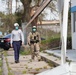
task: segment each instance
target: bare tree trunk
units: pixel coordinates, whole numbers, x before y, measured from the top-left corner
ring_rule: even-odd
[[[27,22],[32,18],[31,13],[32,7],[31,9],[30,5],[32,1],[33,0],[21,0],[22,4],[23,2],[24,9],[23,18],[22,16],[23,22]],[[37,22],[38,18],[37,16],[31,24],[33,25],[31,26],[36,25],[37,27]],[[36,6],[36,11],[37,9],[37,8],[39,4],[39,1],[41,0],[39,0]],[[35,7],[35,6],[34,5],[34,7]]]
[[[24,11],[22,19],[23,22],[28,22],[30,19],[31,18],[30,13],[30,5],[32,1],[33,0],[21,0],[22,3],[24,7]]]

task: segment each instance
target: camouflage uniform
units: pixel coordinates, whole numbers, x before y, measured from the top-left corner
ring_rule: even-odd
[[[39,61],[40,59],[39,53],[40,49],[39,43],[41,42],[40,34],[36,31],[35,33],[30,32],[28,36],[28,44],[30,45],[31,49],[31,58],[34,59],[35,57],[35,55],[38,59]]]

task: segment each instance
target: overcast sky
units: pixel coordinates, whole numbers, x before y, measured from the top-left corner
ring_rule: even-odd
[[[2,0],[0,0],[0,11],[4,12],[6,8],[6,2],[2,2]]]
[[[0,11],[5,12],[6,14],[7,10],[7,5],[6,0],[4,1],[0,0]],[[15,8],[16,4],[15,0],[11,0],[13,1],[12,4],[13,2],[12,7],[12,12],[15,12]]]
[[[51,13],[50,9],[45,9],[45,11],[47,14],[45,18],[44,17],[44,21],[45,19],[49,20],[54,19],[54,18],[59,19],[58,16],[58,14],[57,16],[52,13]],[[7,10],[7,7],[5,0],[3,3],[2,0],[0,0],[0,11],[1,11],[5,13],[7,12],[6,8]],[[12,12],[15,12],[15,8],[16,4],[15,0],[11,0],[13,1],[12,8]],[[20,3],[19,3],[20,5],[22,4]],[[54,13],[56,14],[58,13]]]

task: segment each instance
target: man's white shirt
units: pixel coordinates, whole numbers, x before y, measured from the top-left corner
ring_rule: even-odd
[[[20,30],[22,29],[17,29],[19,30],[13,30],[11,34],[11,43],[12,45],[13,41],[18,41],[22,40],[23,44],[24,42],[24,36],[22,31]]]

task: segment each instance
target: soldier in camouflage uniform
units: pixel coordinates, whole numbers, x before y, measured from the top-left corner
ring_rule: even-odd
[[[30,45],[31,49],[31,58],[34,59],[35,57],[35,55],[38,59],[39,61],[40,59],[39,53],[40,49],[40,46],[39,45],[41,41],[40,35],[37,31],[37,30],[36,26],[33,26],[32,28],[32,32],[29,33],[28,38],[28,44]]]

